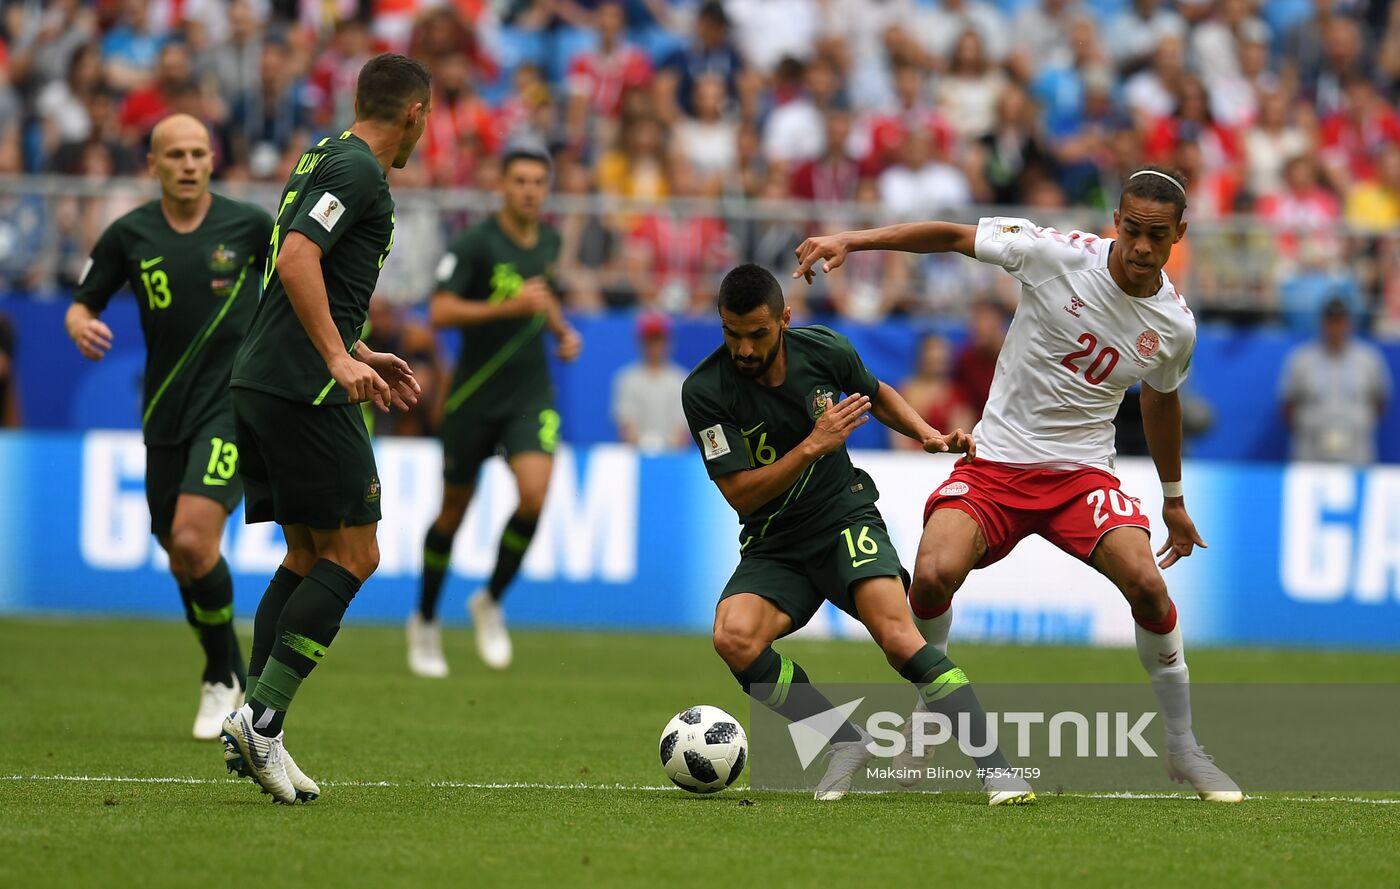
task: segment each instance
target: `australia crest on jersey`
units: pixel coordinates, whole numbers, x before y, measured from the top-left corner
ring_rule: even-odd
[[[1155,355],[1160,346],[1160,335],[1154,330],[1149,328],[1143,331],[1136,340],[1135,347],[1138,354],[1144,361],[1149,360]]]
[[[813,419],[819,419],[825,412],[829,403],[834,404],[836,400],[836,392],[831,386],[819,385],[812,392],[809,398],[810,411]]]
[[[228,248],[223,244],[219,244],[211,255],[209,262],[209,269],[216,273],[230,273],[237,267],[237,252]]]

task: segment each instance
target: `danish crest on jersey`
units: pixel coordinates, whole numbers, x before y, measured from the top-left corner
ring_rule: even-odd
[[[209,265],[210,270],[217,273],[226,273],[231,272],[237,267],[237,253],[220,243],[211,255]]]
[[[813,420],[819,419],[826,411],[828,401],[835,403],[835,392],[830,386],[819,385],[812,391],[809,402]]]
[[[1160,346],[1160,336],[1155,330],[1146,329],[1138,337],[1135,344],[1138,355],[1145,361],[1150,359],[1158,350]]]
[[[956,481],[945,484],[937,493],[941,496],[961,496],[967,494],[970,489],[966,483],[959,481]]]

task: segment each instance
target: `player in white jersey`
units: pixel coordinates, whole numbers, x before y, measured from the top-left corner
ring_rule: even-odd
[[[1162,269],[1186,231],[1184,179],[1177,172],[1149,166],[1129,176],[1114,215],[1117,239],[1081,232],[1061,233],[1018,218],[983,218],[977,226],[938,222],[911,223],[808,239],[798,249],[797,278],[836,270],[852,251],[956,252],[1004,268],[1022,283],[1021,300],[997,364],[983,420],[973,429],[979,452],[976,462],[960,465],[929,499],[909,600],[926,641],[946,651],[953,595],[972,570],[1004,558],[1023,538],[1036,533],[1100,571],[1116,585],[1132,607],[1139,658],[1149,674],[1167,728],[1167,769],[1173,779],[1190,782],[1204,800],[1238,803],[1243,797],[1236,784],[1205,754],[1192,733],[1187,666],[1176,611],[1160,572],[1204,543],[1187,512],[1181,484],[1181,411],[1177,390],[1187,374],[1195,341],[1195,322],[1188,307]],[[1166,540],[1154,557],[1139,501],[1123,493],[1114,474],[1114,419],[1126,390],[1139,381],[1145,434],[1163,487]]]

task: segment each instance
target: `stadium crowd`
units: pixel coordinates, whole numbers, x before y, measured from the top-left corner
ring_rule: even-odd
[[[569,240],[563,280],[576,308],[639,304],[674,311],[705,307],[722,269],[744,258],[781,267],[808,231],[895,217],[957,216],[973,205],[1016,205],[1053,220],[1071,208],[1103,208],[1125,171],[1146,162],[1173,165],[1189,175],[1193,225],[1246,213],[1274,229],[1231,228],[1188,245],[1172,270],[1205,305],[1313,323],[1318,307],[1335,295],[1388,329],[1400,318],[1395,230],[1400,221],[1400,11],[1384,0],[670,0],[231,0],[7,0],[0,32],[0,173],[57,173],[99,180],[144,169],[144,142],[154,121],[173,110],[193,113],[215,132],[220,179],[277,184],[309,141],[340,128],[350,117],[354,74],[379,49],[406,51],[432,67],[436,95],[424,152],[394,182],[396,195],[413,188],[491,190],[502,145],[526,131],[546,140],[555,152],[557,189],[566,195],[609,195],[656,203],[645,211],[577,214],[560,220]],[[969,264],[866,257],[813,294],[816,308],[860,318],[967,308],[962,295],[994,286]],[[107,202],[41,202],[10,196],[0,275],[11,287],[32,283],[43,255],[57,284],[72,284],[95,232],[126,207]],[[423,262],[465,218],[444,214],[398,242]],[[806,217],[753,211],[759,199],[804,202]],[[723,198],[701,213],[676,210],[679,198]],[[66,236],[62,245],[42,243],[55,228]]]

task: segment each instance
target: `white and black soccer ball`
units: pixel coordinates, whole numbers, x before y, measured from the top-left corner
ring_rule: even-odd
[[[698,705],[684,710],[669,721],[662,734],[659,747],[661,764],[667,775],[677,786],[687,791],[700,794],[714,793],[731,785],[743,771],[747,757],[747,737],[739,721],[720,708],[706,705]]]

